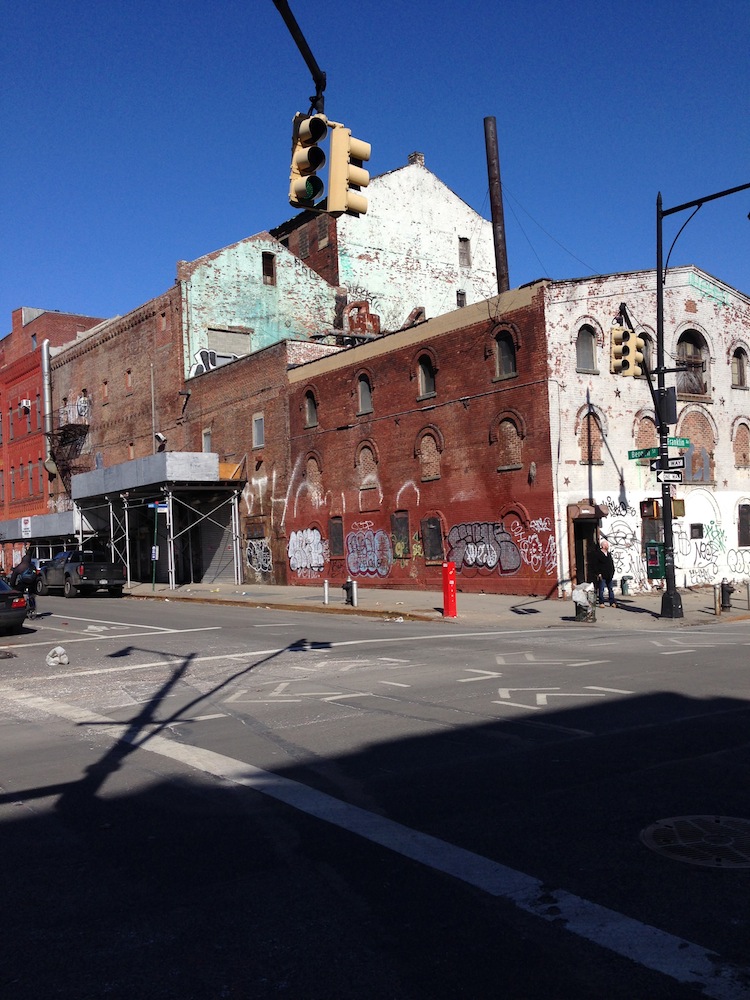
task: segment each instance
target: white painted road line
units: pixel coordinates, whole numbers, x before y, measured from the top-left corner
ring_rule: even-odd
[[[679,982],[703,990],[701,995],[716,1000],[746,1000],[750,968],[730,964],[713,951],[563,890],[553,890],[537,878],[330,796],[300,783],[214,751],[182,744],[159,735],[133,734],[130,744],[218,778],[242,785],[411,860],[463,882],[493,896],[513,902],[521,910],[565,929],[581,938]],[[114,739],[128,738],[130,723],[119,723],[66,703],[2,687],[0,695],[23,706],[32,706],[48,714],[81,725],[92,725],[101,733],[108,730]]]

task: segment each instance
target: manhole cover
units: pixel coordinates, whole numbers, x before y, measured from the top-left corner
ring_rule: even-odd
[[[696,865],[719,868],[750,868],[750,820],[730,817],[708,815],[677,817],[661,820],[641,831],[641,840],[648,848],[673,859]]]

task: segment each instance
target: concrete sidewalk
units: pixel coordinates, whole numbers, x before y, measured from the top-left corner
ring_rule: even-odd
[[[328,606],[324,604],[322,580],[319,586],[234,585],[226,583],[186,585],[170,591],[167,584],[135,583],[124,593],[132,598],[172,601],[194,601],[276,609],[280,611],[311,611],[377,617],[386,620],[393,619],[431,621],[463,627],[469,626],[526,629],[548,628],[565,625],[581,629],[591,629],[601,625],[616,629],[680,627],[750,618],[746,589],[738,589],[732,596],[732,610],[716,615],[713,586],[679,590],[683,608],[683,619],[661,619],[662,591],[618,597],[617,608],[596,607],[596,622],[575,622],[576,605],[570,600],[549,599],[488,594],[457,593],[457,618],[444,618],[442,591],[413,591],[380,589],[361,583],[358,587],[358,607],[346,606],[340,585],[330,585]]]

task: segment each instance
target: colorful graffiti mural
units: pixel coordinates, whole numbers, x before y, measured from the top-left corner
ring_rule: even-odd
[[[464,575],[480,572],[504,575],[517,573],[523,564],[536,573],[543,572],[548,575],[557,575],[557,548],[549,517],[531,520],[527,528],[519,519],[513,519],[508,530],[499,522],[465,522],[452,526],[447,537],[447,558],[456,564],[456,570]]]
[[[346,563],[350,576],[372,576],[385,577],[389,575],[393,562],[393,552],[390,534],[382,530],[374,530],[373,522],[369,521],[354,522],[351,530],[345,537]]]

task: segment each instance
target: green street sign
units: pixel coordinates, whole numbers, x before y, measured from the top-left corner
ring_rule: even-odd
[[[686,438],[668,437],[667,441],[668,447],[686,448],[690,448],[690,440]]]
[[[659,457],[659,448],[647,448],[645,449],[641,449],[628,451],[628,459],[655,458]]]

